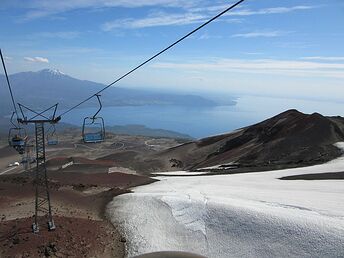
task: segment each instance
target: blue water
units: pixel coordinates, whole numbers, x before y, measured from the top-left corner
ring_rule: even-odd
[[[140,124],[151,128],[171,130],[189,135],[193,137],[198,138],[221,133],[230,131],[247,125],[254,121],[247,113],[238,111],[234,106],[222,106],[202,108],[196,108],[173,106],[128,106],[126,107],[109,107],[103,108],[100,114],[105,120],[106,125],[111,126],[116,125]],[[83,117],[93,115],[95,108],[76,109],[72,113],[65,115],[61,121],[77,125],[82,125]]]
[[[109,107],[103,108],[100,114],[105,120],[106,125],[110,126],[116,125],[140,124],[151,128],[160,129],[165,129],[187,134],[193,137],[198,138],[214,135],[231,131],[246,126],[253,124],[275,115],[288,109],[294,108],[306,113],[318,112],[327,115],[343,115],[344,109],[344,105],[340,103],[323,102],[306,100],[273,98],[249,96],[244,96],[239,99],[236,106],[222,106],[199,108],[201,107],[161,106],[139,106]],[[82,109],[76,109],[64,116],[62,121],[77,125],[82,125],[84,116],[92,116],[95,112],[97,108],[86,108]]]

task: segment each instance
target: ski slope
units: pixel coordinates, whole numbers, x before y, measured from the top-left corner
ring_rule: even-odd
[[[134,193],[127,194],[116,197],[108,206],[108,214],[113,224],[119,227],[126,238],[127,253],[128,257],[149,252],[170,250],[194,252],[209,257],[344,257],[344,181],[338,180],[281,180],[277,178],[293,175],[344,171],[344,156],[325,164],[308,167],[275,171],[231,175],[158,177],[161,181],[148,185],[134,188]],[[343,147],[342,143],[337,147]]]

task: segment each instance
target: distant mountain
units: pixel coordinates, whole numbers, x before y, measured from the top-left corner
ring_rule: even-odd
[[[35,109],[40,109],[56,103],[60,103],[60,108],[67,108],[73,106],[105,86],[104,84],[83,80],[76,79],[57,70],[46,69],[36,72],[23,72],[10,75],[10,80],[16,100],[25,104]],[[161,93],[152,91],[128,89],[117,87],[113,87],[104,92],[101,98],[104,106],[125,106],[148,105],[170,105],[193,106],[214,106],[218,104],[213,101],[196,95],[184,95]],[[1,97],[0,110],[1,115],[8,114],[11,109],[11,104],[8,90],[4,75],[0,75],[0,93]],[[83,107],[98,105],[95,99],[84,104]],[[235,104],[234,99],[229,103]]]
[[[342,151],[333,145],[337,142],[344,141],[344,118],[340,117],[326,117],[316,113],[310,115],[301,113],[296,110],[289,110],[276,116],[254,125],[229,133],[202,139],[197,141],[193,141],[159,153],[144,160],[144,164],[154,164],[153,170],[159,170],[159,171],[180,169],[193,170],[209,167],[220,166],[220,169],[212,169],[217,171],[229,168],[238,168],[242,171],[252,171],[311,165],[325,162],[335,158],[341,155]]]

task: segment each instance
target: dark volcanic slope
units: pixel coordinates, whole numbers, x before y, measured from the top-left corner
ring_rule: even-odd
[[[289,110],[255,125],[253,125],[231,133],[207,138],[185,144],[165,151],[146,161],[155,163],[159,160],[160,166],[155,168],[156,170],[161,169],[167,170],[176,169],[194,169],[224,164],[232,162],[238,163],[240,167],[268,168],[277,168],[298,166],[315,164],[327,161],[339,156],[342,152],[332,144],[344,140],[344,118],[338,117],[325,117],[317,113],[309,115],[300,112],[296,110]]]
[[[307,174],[297,175],[282,177],[278,179],[285,180],[344,180],[344,172],[327,172],[329,173],[325,173]]]

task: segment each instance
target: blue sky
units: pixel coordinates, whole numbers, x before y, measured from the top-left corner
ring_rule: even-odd
[[[217,21],[206,27],[147,66],[121,82],[122,87],[143,87],[194,92],[203,91],[249,94],[330,100],[341,100],[344,96],[344,0],[263,0],[246,0],[243,4]],[[5,55],[9,73],[25,71],[35,71],[45,68],[55,68],[76,78],[91,80],[107,84],[214,15],[234,3],[234,1],[178,0],[73,0],[36,0],[32,1],[2,0],[0,8],[0,45]]]

